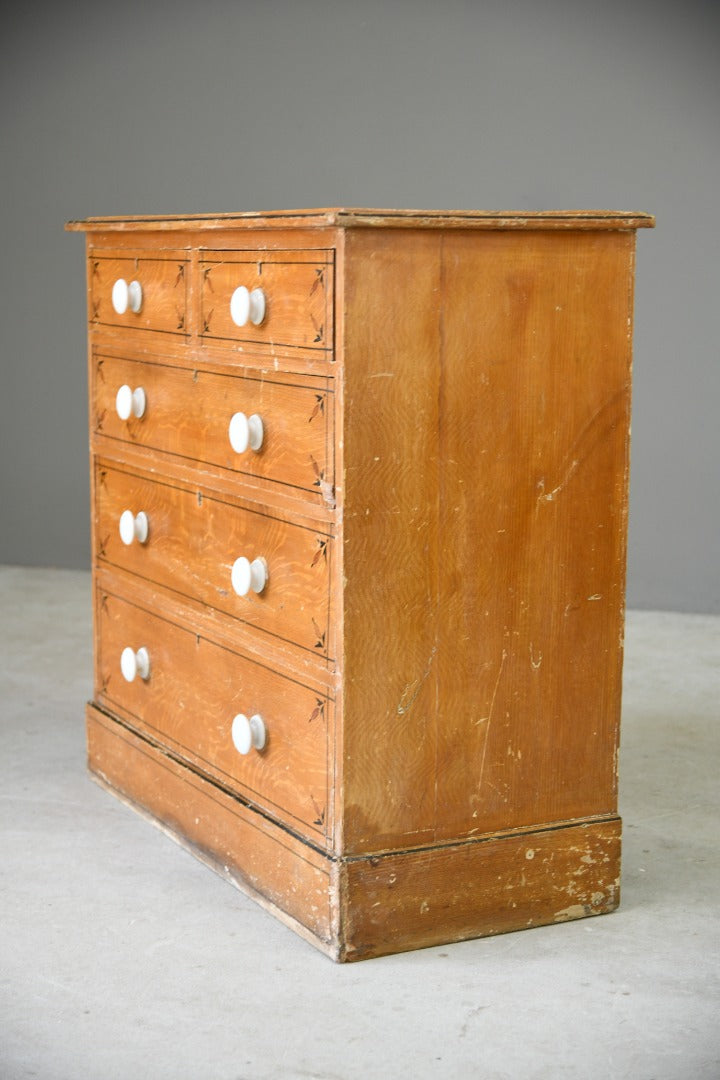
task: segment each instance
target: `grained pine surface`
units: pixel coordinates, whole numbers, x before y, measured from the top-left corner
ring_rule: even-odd
[[[95,701],[88,708],[89,765],[97,775],[336,959],[350,959],[610,911],[618,902],[620,849],[616,770],[621,678],[635,229],[653,225],[650,215],[599,211],[532,214],[331,209],[263,214],[91,219],[68,227],[88,232],[88,302],[96,663]],[[266,433],[261,453],[236,454],[229,445],[228,422],[235,412],[261,413]],[[265,558],[270,578],[262,594],[237,597],[231,586],[232,565],[239,556]],[[231,742],[236,712],[262,715],[269,735],[265,750],[240,756]],[[235,326],[229,300],[239,285],[266,292],[266,318],[260,326]],[[117,277],[142,282],[142,312],[114,314],[109,296]],[[151,652],[151,678],[125,683],[118,660],[126,645]],[[117,531],[123,510],[149,514],[148,543],[124,546]],[[123,384],[146,389],[147,414],[122,422],[114,398]]]
[[[346,845],[356,851],[456,838],[610,813],[615,811],[627,499],[633,234],[623,233],[378,233],[352,232],[347,242],[345,399],[344,638]],[[361,317],[379,295],[392,298],[372,321]]]

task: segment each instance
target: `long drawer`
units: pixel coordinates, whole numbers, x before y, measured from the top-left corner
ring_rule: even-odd
[[[101,590],[97,597],[97,634],[96,682],[99,701],[111,711],[126,716],[130,724],[187,760],[197,769],[269,812],[302,824],[304,833],[325,834],[327,827],[328,787],[328,727],[332,702],[327,696],[183,628],[162,617]],[[257,749],[257,730],[264,734],[264,745]]]
[[[205,604],[271,636],[300,646],[316,655],[332,658],[334,645],[330,638],[330,573],[334,539],[326,532],[285,522],[264,511],[244,509],[198,490],[150,479],[103,464],[97,464],[95,482],[96,551],[99,562],[116,566]],[[265,568],[266,582],[258,592],[254,568],[248,584],[248,571],[259,562]]]
[[[95,430],[105,436],[191,460],[216,465],[247,476],[265,479],[333,500],[333,394],[328,388],[329,379],[280,376],[262,372],[242,375],[228,375],[177,367],[165,362],[148,362],[98,355],[93,362],[93,415]]]

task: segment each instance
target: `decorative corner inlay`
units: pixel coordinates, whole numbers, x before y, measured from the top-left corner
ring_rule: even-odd
[[[325,473],[324,469],[321,469],[313,455],[309,455],[313,470],[316,478],[313,483],[314,486],[322,488],[325,481]]]
[[[325,394],[315,394],[316,404],[308,420],[310,422],[319,414],[324,414],[325,404]]]
[[[310,796],[316,815],[317,815],[313,822],[316,826],[324,827],[326,810],[325,807],[320,807],[311,792]]]
[[[311,287],[309,296],[312,296],[320,286],[324,289],[325,285],[324,277],[325,267],[316,268],[315,272],[316,276]]]
[[[311,563],[311,567],[313,567],[319,562],[322,557],[327,563],[327,552],[328,538],[317,538],[318,548],[317,552],[315,554]]]
[[[313,617],[311,620],[317,639],[314,648],[318,649],[325,650],[326,631],[321,631]]]
[[[308,723],[312,723],[318,717],[324,720],[325,700],[320,698],[316,698],[316,706],[308,719]]]

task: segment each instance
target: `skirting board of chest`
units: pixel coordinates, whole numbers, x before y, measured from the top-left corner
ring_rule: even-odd
[[[460,213],[328,209],[214,216],[90,219],[67,226],[86,232],[95,666],[93,698],[86,711],[92,775],[336,960],[357,959],[609,912],[619,901],[620,855],[617,774],[624,611],[635,230],[654,224],[647,214],[610,212]]]

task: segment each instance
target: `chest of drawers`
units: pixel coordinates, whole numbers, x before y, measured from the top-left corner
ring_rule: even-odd
[[[620,855],[617,779],[626,532],[633,268],[636,229],[653,224],[649,215],[613,213],[494,214],[337,210],[215,216],[93,219],[68,224],[87,238],[95,676],[87,723],[90,770],[103,784],[151,816],[200,857],[337,960],[349,960],[612,911],[618,902]]]

